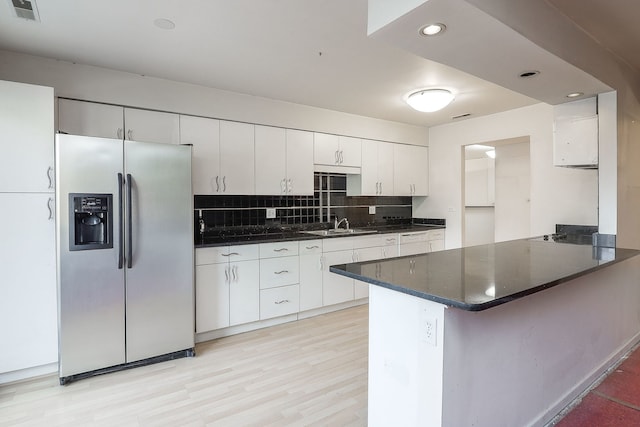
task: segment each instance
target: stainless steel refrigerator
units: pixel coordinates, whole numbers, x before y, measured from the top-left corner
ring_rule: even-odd
[[[193,355],[194,339],[193,212],[191,182],[191,147],[60,134],[56,138],[56,223],[59,345],[59,375],[61,385],[84,377],[168,359]]]

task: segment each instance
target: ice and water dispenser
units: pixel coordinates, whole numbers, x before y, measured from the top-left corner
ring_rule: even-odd
[[[69,193],[70,235],[70,250],[74,251],[96,249],[105,249],[113,247],[113,226],[112,194],[87,194]]]

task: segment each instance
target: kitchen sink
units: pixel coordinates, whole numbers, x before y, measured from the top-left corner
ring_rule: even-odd
[[[349,235],[372,234],[377,233],[377,230],[349,229],[339,228],[337,229],[314,230],[312,231],[302,231],[302,233],[315,235],[322,236],[330,236]]]

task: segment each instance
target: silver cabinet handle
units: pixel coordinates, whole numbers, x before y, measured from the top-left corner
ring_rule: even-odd
[[[229,266],[225,267],[225,282],[228,283],[229,281],[229,267],[227,267]]]
[[[342,149],[341,151],[340,149],[339,159],[339,163],[342,164],[344,160],[343,153]]]
[[[321,270],[322,271],[324,267],[324,261],[322,255],[319,259],[319,270]]]
[[[123,130],[122,128],[118,128],[116,134],[117,134],[117,138],[119,139],[123,139]]]
[[[52,220],[54,218],[54,214],[53,203],[54,199],[50,197],[47,201],[47,207],[49,212],[48,216],[48,220]]]
[[[219,176],[217,176],[215,177],[216,187],[216,192],[219,192],[220,191]]]
[[[49,166],[47,169],[47,177],[49,181],[48,189],[53,189],[54,187],[53,171],[53,167]]]
[[[290,273],[289,272],[288,270],[283,270],[279,271],[273,273],[277,275],[278,275],[286,273]]]
[[[315,245],[311,246],[305,246],[305,248],[309,250],[312,249],[319,249],[319,246]]]
[[[287,192],[290,193],[292,192],[292,179],[288,179],[287,182]]]
[[[291,302],[289,300],[285,299],[283,300],[273,302],[277,305],[281,305],[280,304]]]
[[[231,252],[227,254],[221,254],[221,256],[228,257],[234,255],[240,255],[239,253],[235,252]]]
[[[232,272],[233,280],[236,281],[238,280],[238,276],[237,267],[235,264],[232,268]]]
[[[226,192],[226,176],[223,176],[222,180],[223,184],[223,192]]]
[[[386,248],[382,248],[382,253],[383,257],[387,258],[385,257],[387,257],[387,253]]]
[[[274,249],[274,252],[277,252],[288,251],[288,248],[281,248],[277,249]]]
[[[283,178],[280,183],[281,191],[281,193],[286,193],[286,180]]]
[[[334,153],[335,163],[336,164],[340,163],[339,162],[338,151],[337,149]]]
[[[127,132],[127,137],[129,140],[133,140],[132,134],[132,130],[130,128]]]
[[[380,182],[380,193],[378,194],[382,195],[383,191],[383,184],[384,183]]]

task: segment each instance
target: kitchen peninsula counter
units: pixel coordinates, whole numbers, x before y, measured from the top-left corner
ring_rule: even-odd
[[[332,272],[369,283],[369,340],[368,421],[370,426],[404,425],[453,426],[544,426],[640,341],[640,250],[604,248],[532,239],[491,244],[379,261],[363,262],[331,267]]]
[[[560,284],[638,255],[640,251],[628,249],[598,248],[589,245],[565,243],[561,241],[546,240],[542,238],[524,239],[436,252],[414,256],[334,266],[329,271],[373,284],[468,311],[480,311],[515,300]]]

